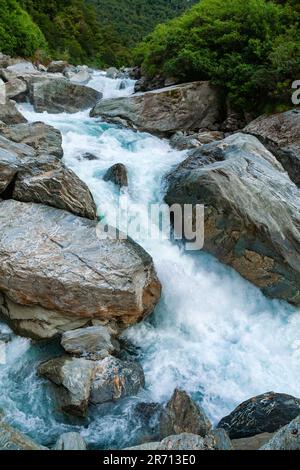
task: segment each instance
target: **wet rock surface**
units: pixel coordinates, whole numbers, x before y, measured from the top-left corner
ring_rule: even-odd
[[[250,437],[265,433],[272,433],[288,423],[300,414],[300,400],[292,396],[282,394],[278,394],[271,392],[250,399],[238,406],[231,414],[220,421],[218,427],[225,429],[228,433],[231,439],[236,439]]]
[[[260,288],[268,296],[285,300],[296,305],[300,305],[300,240],[299,223],[300,191],[290,179],[278,161],[255,137],[242,134],[235,134],[221,141],[204,146],[191,152],[189,157],[174,170],[167,178],[168,189],[165,200],[169,204],[203,204],[205,208],[205,232],[204,249],[216,256],[220,261],[231,266],[243,276]]]

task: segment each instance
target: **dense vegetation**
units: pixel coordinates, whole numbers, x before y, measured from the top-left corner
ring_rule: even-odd
[[[47,47],[45,38],[37,25],[33,22],[31,18],[20,6],[17,0],[0,0],[0,51],[7,54],[16,55],[30,56],[34,54],[37,49],[44,49]]]
[[[131,48],[153,29],[156,24],[180,14],[186,8],[197,0],[155,0],[151,2],[144,0],[0,0],[0,50],[8,54],[31,57],[35,55],[42,60],[52,57],[57,59],[62,58],[74,63],[85,63],[98,66],[114,65],[119,66],[129,64],[132,57]]]
[[[146,35],[152,31],[157,24],[162,23],[181,14],[185,10],[198,1],[196,0],[105,0],[87,0],[88,3],[94,6],[98,14],[98,19],[102,25],[112,26],[118,34],[122,42],[126,47],[130,47],[135,44],[141,41]]]
[[[291,89],[291,82],[300,77],[300,54],[299,1],[239,0],[203,0],[181,16],[157,28],[136,49],[136,61],[141,64],[145,73],[151,77],[158,75],[175,77],[181,81],[209,79],[215,84],[222,87],[236,107],[245,110],[255,110],[256,112],[290,103]]]

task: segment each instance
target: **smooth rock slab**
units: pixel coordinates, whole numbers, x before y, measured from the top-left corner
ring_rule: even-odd
[[[221,141],[204,146],[191,152],[189,157],[172,172],[167,179],[168,188],[165,200],[170,206],[174,204],[203,204],[205,208],[205,230],[204,249],[216,256],[222,262],[231,266],[244,277],[259,287],[268,296],[285,300],[296,305],[300,305],[300,191],[290,179],[277,159],[253,135],[235,134]]]
[[[118,240],[98,239],[102,232],[97,232],[97,222],[75,216],[64,211],[37,204],[29,204],[8,200],[0,203],[0,290],[14,303],[26,306],[39,306],[51,311],[60,312],[61,316],[70,316],[74,319],[87,319],[116,320],[123,328],[140,321],[152,313],[160,298],[161,286],[157,278],[151,257],[139,246],[130,240]]]
[[[300,415],[300,399],[284,394],[278,394],[271,392],[250,399],[240,405],[228,416],[222,419],[218,425],[218,428],[222,428],[227,431],[231,439],[237,439],[255,436],[264,433],[273,433],[299,415]]]
[[[97,363],[92,387],[90,401],[94,404],[100,404],[118,401],[119,399],[134,395],[145,385],[144,373],[142,367],[137,362],[122,361],[116,358],[108,357],[105,359]]]
[[[116,99],[111,99],[101,100],[94,108],[91,112],[91,117],[102,117],[109,121],[124,124],[132,128],[164,136],[169,136],[178,131],[197,130],[201,128],[214,128],[216,124],[221,118],[219,97],[216,89],[211,86],[209,82],[194,82],[153,91]]]
[[[92,327],[82,328],[75,330],[66,332],[62,335],[61,344],[65,351],[70,354],[87,358],[93,360],[101,360],[110,355],[120,351],[120,347],[118,341],[113,338],[108,328],[101,326],[96,326]]]

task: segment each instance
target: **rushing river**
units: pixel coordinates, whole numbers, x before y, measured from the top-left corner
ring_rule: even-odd
[[[214,423],[229,412],[242,401],[252,396],[272,390],[300,396],[299,368],[300,362],[300,313],[285,303],[267,299],[258,290],[234,272],[203,252],[185,253],[181,247],[166,240],[147,240],[140,242],[152,256],[163,287],[163,297],[155,312],[149,320],[129,330],[126,334],[135,347],[135,353],[143,365],[146,377],[146,389],[138,396],[108,407],[93,407],[86,422],[74,421],[59,413],[48,382],[38,377],[35,371],[37,363],[59,353],[59,345],[34,345],[28,340],[16,337],[7,347],[7,364],[0,366],[0,407],[6,411],[9,422],[41,443],[51,445],[61,433],[72,430],[79,431],[93,448],[123,447],[138,443],[141,431],[139,425],[132,417],[133,406],[138,402],[166,402],[176,386],[184,389],[202,404]],[[163,201],[163,177],[172,167],[185,158],[186,153],[173,150],[166,141],[143,133],[138,133],[89,118],[88,112],[71,115],[36,114],[26,105],[20,108],[29,121],[43,121],[56,127],[62,132],[65,164],[77,173],[88,185],[94,196],[100,214],[112,223],[111,216],[119,201],[119,193],[113,184],[104,182],[102,178],[107,169],[115,163],[125,163],[129,173],[129,205],[142,204],[145,209],[141,216],[142,225],[148,223],[147,207],[150,203]],[[120,91],[120,80],[112,80],[97,72],[89,85],[103,92],[105,98],[129,95],[133,90],[134,83],[128,80]],[[91,161],[81,158],[88,151],[99,158]]]

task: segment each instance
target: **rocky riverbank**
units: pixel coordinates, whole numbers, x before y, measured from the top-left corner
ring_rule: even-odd
[[[151,256],[132,240],[103,240],[98,235],[98,211],[89,187],[63,162],[62,136],[58,130],[41,122],[29,123],[18,109],[17,103],[29,102],[36,112],[74,113],[92,108],[91,116],[119,125],[169,138],[174,147],[187,152],[187,158],[165,178],[167,204],[205,204],[205,249],[261,289],[268,296],[300,306],[300,194],[299,185],[300,111],[294,110],[273,116],[264,116],[245,125],[245,119],[235,115],[222,100],[220,93],[208,82],[197,82],[158,89],[116,99],[103,99],[102,93],[88,87],[93,72],[86,67],[73,67],[62,61],[51,63],[48,68],[0,56],[0,73],[7,100],[0,107],[0,313],[17,334],[35,340],[59,341],[61,354],[39,364],[37,373],[48,381],[53,390],[58,408],[72,419],[85,419],[92,407],[117,403],[136,395],[147,386],[143,369],[136,358],[126,354],[121,334],[127,328],[144,320],[153,313],[161,298],[161,285]],[[299,398],[270,392],[242,404],[214,428],[203,409],[184,391],[176,390],[169,403],[140,403],[133,413],[143,429],[142,448],[167,449],[229,450],[243,448],[300,448],[296,435],[300,411]],[[0,423],[0,448],[43,449],[9,426],[4,417]],[[127,166],[120,163],[112,166],[103,174],[103,181],[115,184],[118,189],[131,191]],[[59,438],[54,449],[85,449],[87,445],[79,434],[66,433]],[[107,73],[113,78],[126,78],[132,71],[111,70]],[[86,152],[84,159],[90,163],[98,157]]]

